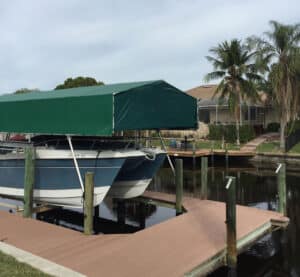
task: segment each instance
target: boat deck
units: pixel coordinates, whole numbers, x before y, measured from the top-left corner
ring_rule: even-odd
[[[182,276],[187,273],[204,274],[224,264],[226,242],[225,207],[224,203],[206,200],[184,197],[183,205],[188,212],[133,234],[122,235],[102,235],[86,236],[76,231],[32,219],[25,219],[16,215],[0,211],[0,241],[31,253],[85,275],[91,276]],[[240,252],[267,232],[271,231],[276,226],[282,227],[288,225],[288,220],[279,213],[241,206],[237,206],[237,228],[238,248]],[[146,192],[144,197],[172,203],[175,199],[173,195],[151,192]]]

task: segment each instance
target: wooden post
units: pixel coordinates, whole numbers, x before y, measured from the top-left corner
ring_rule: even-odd
[[[286,165],[287,164],[283,163],[282,164],[281,163],[276,171],[277,175],[278,193],[279,200],[278,203],[278,212],[282,213],[285,217],[287,215],[286,196]]]
[[[194,138],[193,145],[193,170],[195,170],[196,166],[196,142]]]
[[[176,193],[176,213],[177,215],[182,213],[182,205],[183,187],[183,160],[181,159],[176,159],[175,162],[175,175]]]
[[[33,146],[30,146],[25,148],[25,166],[24,187],[24,206],[23,217],[32,217],[33,209],[33,195],[34,187],[35,167],[35,150]]]
[[[85,173],[84,196],[84,234],[87,235],[91,235],[93,232],[93,225],[94,199],[94,173],[90,172]]]
[[[211,148],[211,154],[210,152],[211,156],[211,165],[213,168],[214,164],[214,144],[212,141]]]
[[[215,180],[215,176],[214,163],[214,141],[212,141],[211,154],[211,178],[213,184]]]
[[[201,157],[201,199],[203,200],[207,199],[208,195],[207,180],[207,176],[208,158],[206,157]]]
[[[227,192],[226,203],[226,225],[227,233],[226,231],[227,243],[227,256],[226,258],[228,268],[229,266],[230,271],[235,271],[237,264],[237,249],[236,226],[236,178],[234,177],[226,177],[227,181],[226,188]]]
[[[226,171],[226,175],[228,173],[229,159],[228,153],[227,142],[225,145],[225,161]]]

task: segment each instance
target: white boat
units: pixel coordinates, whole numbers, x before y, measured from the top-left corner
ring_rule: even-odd
[[[82,207],[83,203],[83,191],[76,170],[72,154],[70,150],[62,149],[55,149],[40,147],[36,147],[35,175],[33,200],[36,202],[45,202],[52,205],[71,207]],[[100,204],[106,195],[127,158],[133,158],[145,155],[140,151],[122,149],[124,150],[104,150],[100,152],[93,150],[75,150],[75,155],[78,165],[80,174],[83,178],[86,172],[94,172],[94,205],[96,206]],[[0,195],[21,199],[24,197],[24,178],[25,170],[24,151],[14,150],[0,155]]]
[[[136,157],[131,156],[127,158],[125,162],[112,185],[109,190],[108,195],[109,197],[122,199],[133,198],[142,195],[150,183],[152,179],[165,160],[166,152],[158,148],[143,148],[139,150],[144,153],[144,156]]]

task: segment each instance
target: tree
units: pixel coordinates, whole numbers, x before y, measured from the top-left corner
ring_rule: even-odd
[[[103,85],[104,83],[100,81],[98,83],[94,78],[88,77],[82,77],[80,76],[73,79],[74,78],[67,78],[64,82],[63,84],[60,84],[56,86],[55,90],[62,89],[78,87],[95,86],[99,85]]]
[[[270,21],[271,31],[265,32],[263,38],[261,38],[254,36],[248,39],[249,43],[256,48],[259,54],[257,59],[267,65],[266,70],[267,77],[272,89],[280,119],[280,146],[281,150],[285,151],[285,140],[286,128],[289,121],[294,121],[298,115],[299,109],[299,89],[300,55],[299,51],[300,33],[300,24],[292,25],[287,25],[279,23],[275,21]]]
[[[39,91],[39,89],[34,89],[23,88],[16,90],[14,93],[14,94],[18,94],[27,93],[35,91]]]
[[[206,56],[207,60],[211,62],[215,71],[209,73],[205,76],[205,80],[208,82],[212,80],[221,79],[216,89],[215,94],[220,94],[220,100],[227,100],[230,110],[234,113],[236,124],[236,128],[237,138],[236,142],[239,147],[240,143],[240,136],[239,127],[241,123],[240,116],[241,118],[241,106],[242,102],[244,99],[257,101],[258,97],[256,83],[262,78],[258,73],[258,68],[254,61],[255,59],[256,52],[252,51],[247,45],[236,39],[223,42],[216,47],[209,49],[213,56]]]

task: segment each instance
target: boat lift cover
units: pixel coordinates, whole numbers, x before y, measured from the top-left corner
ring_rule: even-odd
[[[197,106],[196,99],[188,95],[163,80],[142,82],[126,83],[75,88],[49,91],[40,91],[28,93],[6,95],[0,96],[0,132],[55,134],[112,136],[115,131],[132,130],[173,129],[197,129]]]

